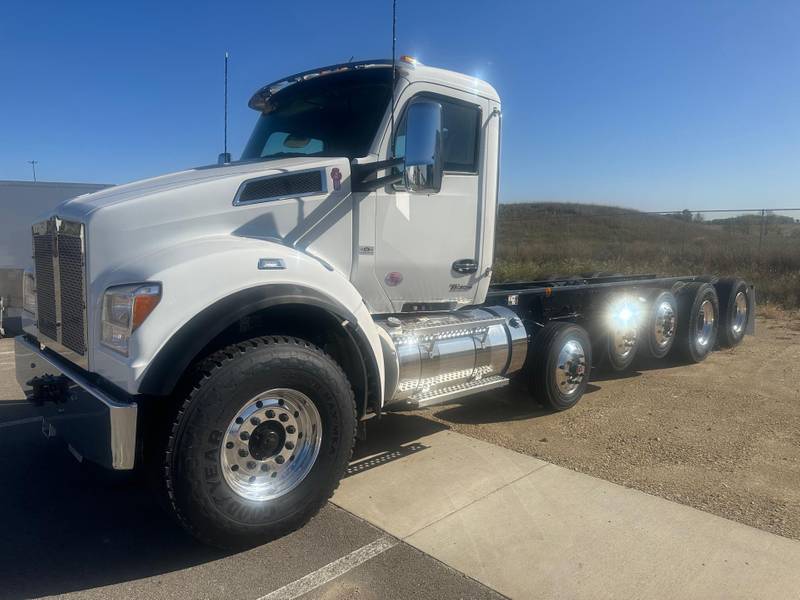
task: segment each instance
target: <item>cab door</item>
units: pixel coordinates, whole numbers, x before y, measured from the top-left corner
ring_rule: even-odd
[[[393,142],[396,157],[404,156],[405,126],[405,108],[416,99],[434,100],[442,106],[442,152],[444,171],[439,193],[414,193],[403,190],[402,185],[387,186],[378,190],[376,201],[375,274],[396,311],[415,311],[438,310],[474,303],[479,284],[489,266],[482,264],[482,219],[484,152],[483,136],[489,112],[488,101],[477,96],[423,83],[413,83],[405,88],[398,103],[400,115]],[[388,141],[383,149],[383,158],[390,155]]]

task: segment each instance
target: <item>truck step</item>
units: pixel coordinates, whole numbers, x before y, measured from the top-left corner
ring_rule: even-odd
[[[439,388],[432,392],[422,392],[409,398],[409,402],[419,408],[433,405],[449,401],[460,397],[503,387],[509,384],[509,379],[503,376],[495,375],[443,388]]]

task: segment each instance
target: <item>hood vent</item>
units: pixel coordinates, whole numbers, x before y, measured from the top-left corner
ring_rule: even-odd
[[[324,169],[315,169],[313,170],[275,175],[245,181],[240,187],[234,200],[234,205],[242,205],[276,200],[286,198],[294,198],[326,192],[325,185]]]

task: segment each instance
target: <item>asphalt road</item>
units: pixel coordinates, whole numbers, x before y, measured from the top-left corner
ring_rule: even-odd
[[[99,472],[78,463],[58,440],[44,440],[33,408],[23,402],[13,377],[9,340],[0,340],[0,555],[0,598],[12,599],[60,596],[87,598],[192,598],[259,599],[281,589],[276,597],[384,599],[500,598],[496,593],[343,510],[329,504],[308,526],[284,538],[243,553],[228,554],[199,546],[164,514],[135,477]],[[377,451],[375,438],[358,450],[360,456]],[[403,441],[389,438],[382,442],[392,445]]]

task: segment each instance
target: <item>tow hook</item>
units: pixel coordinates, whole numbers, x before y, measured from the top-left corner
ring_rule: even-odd
[[[33,388],[33,393],[28,400],[37,406],[41,406],[47,402],[61,403],[66,402],[69,398],[69,391],[70,381],[66,376],[44,375],[32,379],[27,384]]]

